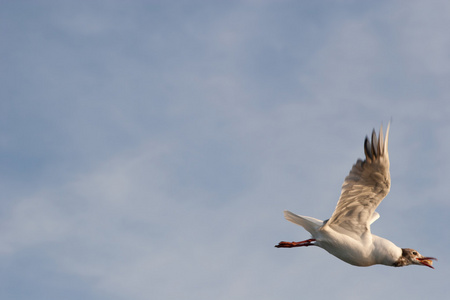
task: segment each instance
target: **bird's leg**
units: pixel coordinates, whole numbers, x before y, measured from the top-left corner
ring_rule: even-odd
[[[288,242],[282,241],[277,245],[274,247],[281,248],[285,248],[300,247],[305,246],[305,247],[313,245],[316,245],[313,243],[311,243],[317,241],[314,239],[310,239],[306,240],[298,242]]]

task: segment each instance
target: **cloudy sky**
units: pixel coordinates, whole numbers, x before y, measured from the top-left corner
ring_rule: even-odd
[[[292,299],[302,297],[353,299],[405,298],[418,299],[447,295],[450,265],[448,261],[450,214],[450,138],[450,2],[444,1],[7,1],[0,1],[0,177],[0,299],[18,299]],[[393,268],[382,266],[363,268],[348,265],[318,248],[277,249],[272,247],[280,241],[309,239],[309,233],[283,219],[283,209],[322,219],[330,217],[340,193],[340,186],[357,157],[362,157],[364,136],[390,120],[391,192],[378,209],[382,217],[372,225],[373,233],[390,239],[399,246],[417,249],[422,254],[439,258],[435,270],[416,266]]]

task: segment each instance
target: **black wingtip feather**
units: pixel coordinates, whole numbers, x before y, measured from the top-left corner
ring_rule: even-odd
[[[366,158],[367,159],[373,160],[372,151],[371,152],[371,147],[368,137],[366,136],[364,144],[364,150]]]
[[[372,149],[372,153],[375,158],[379,157],[378,156],[377,145],[378,144],[377,142],[377,138],[375,129],[373,129],[372,136],[371,145]]]

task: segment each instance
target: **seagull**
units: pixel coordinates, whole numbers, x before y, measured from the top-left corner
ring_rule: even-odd
[[[357,266],[370,266],[379,264],[396,267],[411,265],[420,265],[433,268],[432,263],[436,258],[423,256],[413,249],[407,248],[400,248],[390,241],[381,237],[372,234],[369,226],[381,216],[375,210],[389,192],[391,183],[389,169],[388,140],[390,123],[388,123],[385,141],[383,137],[383,129],[381,125],[378,139],[373,129],[371,140],[366,136],[364,146],[365,160],[358,159],[350,171],[343,184],[340,197],[331,218],[325,221],[310,217],[297,215],[289,211],[284,211],[284,215],[287,220],[301,226],[311,234],[312,238],[298,242],[281,242],[274,247],[283,248],[317,246],[349,264]]]

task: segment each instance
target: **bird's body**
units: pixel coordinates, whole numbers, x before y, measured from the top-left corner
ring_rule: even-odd
[[[380,217],[375,210],[380,203],[388,193],[390,188],[390,181],[388,147],[389,125],[388,127],[385,141],[383,137],[383,132],[381,127],[379,138],[373,130],[371,143],[366,136],[364,147],[366,159],[363,161],[358,159],[343,183],[341,195],[334,212],[329,220],[323,221],[311,217],[301,216],[285,210],[285,218],[290,221],[303,227],[312,235],[311,239],[300,242],[281,242],[275,247],[286,248],[306,246],[317,246],[323,248],[331,254],[348,263],[357,266],[370,266],[376,264],[381,264],[391,266],[402,266],[412,264],[424,265],[432,268],[432,257],[423,257],[414,250],[406,248],[400,248],[390,241],[372,234],[369,226]]]

